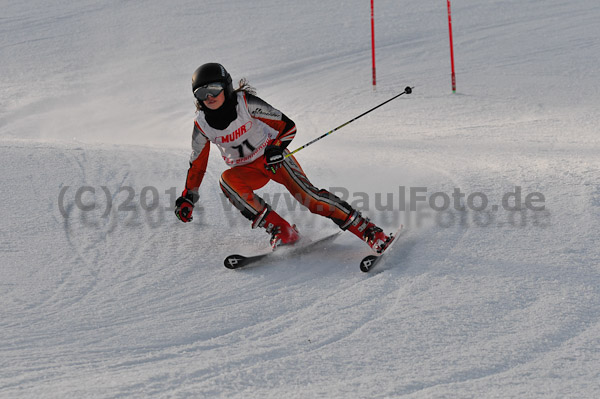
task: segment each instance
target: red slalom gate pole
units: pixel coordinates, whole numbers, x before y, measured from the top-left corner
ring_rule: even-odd
[[[451,9],[451,5],[450,0],[447,0],[448,17],[449,31],[450,50],[451,66],[451,67],[452,90],[454,94],[456,91],[456,82],[455,71],[454,60],[453,43],[452,28]]]
[[[376,87],[376,76],[375,55],[375,39],[374,18],[374,0],[371,0],[371,24],[372,46],[372,79],[373,89],[377,88]]]

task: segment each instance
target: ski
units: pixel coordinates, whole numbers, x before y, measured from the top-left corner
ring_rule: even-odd
[[[361,260],[360,265],[360,270],[365,273],[370,271],[372,269],[382,260],[384,256],[395,243],[403,228],[402,224],[395,234],[392,234],[391,240],[385,248],[383,252],[379,254],[372,254],[365,257]]]
[[[237,254],[227,256],[224,261],[224,266],[229,269],[236,269],[244,267],[250,264],[255,263],[264,258],[270,255],[271,253],[262,254],[251,256],[235,255]]]
[[[237,269],[245,267],[249,265],[254,264],[265,258],[278,253],[277,251],[271,251],[260,254],[251,256],[245,256],[236,254],[227,256],[224,261],[224,266],[229,269]],[[297,246],[288,247],[287,254],[299,254],[315,248],[315,247],[332,241],[341,235],[342,231],[337,232],[316,240],[317,241],[310,241],[304,244],[301,243]]]

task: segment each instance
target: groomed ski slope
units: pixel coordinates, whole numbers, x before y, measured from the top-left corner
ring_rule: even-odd
[[[596,0],[507,0],[452,2],[458,92],[451,94],[446,3],[375,1],[378,90],[371,89],[369,1],[215,1],[33,2],[4,4],[1,18],[0,131],[1,175],[0,216],[0,398],[594,398],[600,396],[600,143],[598,138],[600,90],[600,6]],[[223,200],[217,182],[225,166],[214,147],[192,224],[177,222],[170,205],[182,190],[187,169],[194,109],[190,87],[191,74],[198,65],[212,61],[223,62],[236,80],[247,76],[259,95],[291,117],[299,126],[293,149],[414,85],[414,94],[400,97],[296,155],[315,185],[335,189],[390,232],[403,222],[408,230],[384,263],[366,275],[357,268],[368,247],[346,232],[329,249],[293,258],[279,256],[258,267],[234,271],[223,268],[223,257],[234,252],[253,254],[268,248],[268,235],[255,229]],[[319,237],[337,231],[333,223],[286,204],[285,192],[270,184],[260,192],[306,236]],[[435,199],[439,209],[458,189],[468,210],[435,211],[425,199],[410,212],[410,194]],[[518,191],[540,210],[510,211],[501,205],[504,196],[512,207]]]

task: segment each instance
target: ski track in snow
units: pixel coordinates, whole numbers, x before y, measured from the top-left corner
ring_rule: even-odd
[[[283,4],[267,0],[250,5],[237,1],[205,7],[189,1],[167,7],[158,2],[7,5],[1,24],[4,77],[0,82],[0,150],[3,159],[0,243],[0,398],[188,398],[298,398],[597,397],[600,393],[600,235],[600,164],[597,128],[600,7],[592,0],[571,3],[516,0],[452,4],[459,93],[449,94],[446,8],[443,4],[376,1],[378,91],[371,90],[368,12],[366,6],[312,1]],[[369,248],[346,232],[324,250],[288,258],[278,253],[256,267],[232,271],[221,266],[229,253],[253,254],[268,249],[268,234],[253,229],[223,198],[217,185],[224,164],[213,147],[193,223],[181,224],[172,213],[172,203],[182,190],[188,162],[193,107],[188,86],[190,73],[202,62],[222,61],[236,79],[246,76],[264,98],[294,119],[299,126],[293,149],[413,85],[415,89],[296,155],[317,187],[347,189],[348,201],[360,203],[364,192],[370,201],[364,212],[391,232],[404,222],[406,232],[383,263],[366,275],[357,266]],[[407,207],[410,187],[426,188],[427,194],[444,193],[485,193],[491,206],[500,205],[506,192],[543,193],[546,211],[499,211],[433,212],[425,201],[418,211],[400,212],[399,187],[405,187]],[[296,208],[288,209],[279,187],[270,184],[259,192],[305,235],[319,237],[336,231],[335,224]],[[376,195],[392,195],[394,210],[377,210]],[[75,194],[82,186],[88,188],[78,205]],[[222,30],[224,14],[235,29]],[[282,14],[295,16],[293,25]]]

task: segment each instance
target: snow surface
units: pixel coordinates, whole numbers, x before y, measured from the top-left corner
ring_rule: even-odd
[[[3,2],[1,19],[0,140],[2,167],[0,250],[0,398],[492,398],[600,398],[600,144],[598,135],[600,94],[600,3],[596,0],[501,0],[452,2],[458,93],[451,94],[446,3],[439,1],[376,1],[377,91],[371,88],[369,2],[365,1],[60,1]],[[297,154],[315,185],[347,191],[349,200],[390,231],[401,221],[409,228],[385,263],[367,275],[359,272],[358,261],[369,249],[347,232],[326,250],[287,260],[284,254],[261,266],[237,272],[223,268],[222,259],[231,252],[256,253],[268,248],[268,235],[251,228],[221,197],[217,179],[226,166],[213,150],[193,223],[184,225],[175,219],[170,205],[182,189],[187,169],[194,107],[189,83],[196,66],[213,60],[224,64],[236,79],[247,77],[263,98],[289,115],[299,126],[293,149],[413,85],[415,93],[399,98]],[[416,211],[399,212],[411,190],[441,202],[459,188],[463,194],[484,193],[490,202],[486,211],[435,211],[423,200]],[[282,196],[276,207],[306,235],[318,237],[337,230],[331,222],[287,206]],[[544,200],[545,210],[489,210],[517,188]],[[284,191],[270,184],[261,193],[274,201]],[[394,209],[380,210],[391,195]]]

